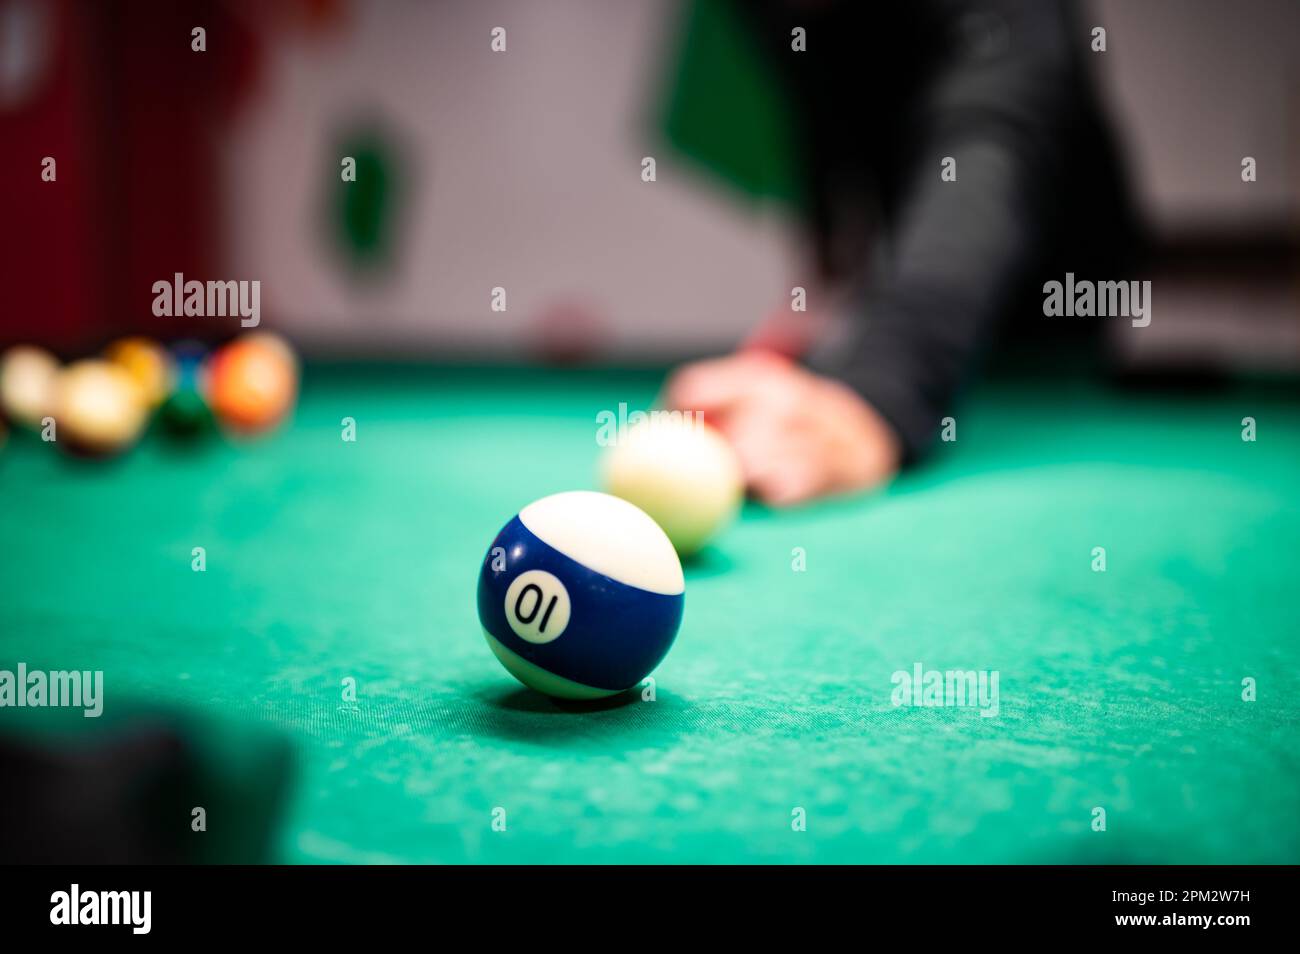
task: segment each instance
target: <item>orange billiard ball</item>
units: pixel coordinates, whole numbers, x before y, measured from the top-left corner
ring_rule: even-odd
[[[208,398],[212,410],[223,425],[235,433],[254,434],[275,427],[287,417],[295,403],[298,387],[297,361],[288,345],[279,338],[263,333],[241,337],[219,349],[212,357],[208,374]]]

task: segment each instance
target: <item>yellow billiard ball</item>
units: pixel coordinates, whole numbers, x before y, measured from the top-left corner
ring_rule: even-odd
[[[114,342],[105,351],[106,358],[126,371],[139,387],[147,407],[151,409],[157,408],[171,393],[175,386],[176,370],[175,363],[169,352],[159,343],[143,337],[127,337]]]

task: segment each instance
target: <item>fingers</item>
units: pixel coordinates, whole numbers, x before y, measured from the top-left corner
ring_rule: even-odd
[[[754,497],[773,506],[787,506],[806,501],[826,491],[826,481],[829,471],[815,443],[809,441],[800,427],[796,417],[765,403],[752,402],[734,412],[724,424],[723,432],[736,450],[748,488]]]
[[[665,387],[664,402],[669,407],[700,411],[729,440],[738,455],[747,487],[755,498],[775,507],[793,506],[826,495],[862,491],[889,480],[898,469],[902,452],[896,436],[878,412],[853,391],[839,383],[811,373],[773,354],[747,353],[690,365],[673,375]]]
[[[785,363],[775,355],[760,353],[743,353],[687,365],[672,375],[666,383],[662,400],[667,407],[703,411],[707,414],[721,415],[750,398]]]
[[[825,482],[825,475],[806,462],[792,460],[783,465],[773,468],[753,484],[753,493],[757,499],[773,507],[790,507],[807,502],[828,492]]]

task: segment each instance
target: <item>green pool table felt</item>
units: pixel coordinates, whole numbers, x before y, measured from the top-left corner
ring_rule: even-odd
[[[1300,560],[1300,404],[1274,389],[1241,386],[1206,395],[1123,393],[1086,380],[1002,380],[977,387],[958,415],[958,440],[882,492],[779,513],[748,504],[739,521],[687,570],[686,618],[674,649],[656,672],[656,701],[564,709],[514,683],[487,650],[473,607],[478,565],[497,529],[525,503],[554,491],[595,486],[597,412],[651,403],[658,372],[311,366],[293,424],[263,442],[177,446],[155,435],[119,461],[75,461],[19,433],[0,452],[0,665],[104,670],[108,707],[149,701],[285,737],[296,751],[296,773],[275,856],[309,862],[1300,862]],[[930,669],[997,670],[1001,703],[994,719],[971,707],[894,707],[891,675],[919,663]],[[1242,417],[1258,419],[1258,441],[1241,441]],[[194,546],[206,548],[206,572],[191,571]],[[356,419],[356,442],[341,440],[342,418]],[[21,725],[13,710],[0,710],[0,730]],[[1106,547],[1106,572],[1092,570],[1096,546]],[[806,810],[806,831],[791,830],[794,809]],[[1245,678],[1256,680],[1257,700],[1242,701]],[[505,809],[506,831],[493,831],[493,809]],[[1106,831],[1092,830],[1097,807],[1106,810]]]

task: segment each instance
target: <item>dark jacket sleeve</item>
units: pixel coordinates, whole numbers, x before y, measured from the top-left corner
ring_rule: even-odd
[[[862,262],[863,290],[853,299],[851,332],[830,350],[810,355],[809,364],[853,386],[891,423],[912,461],[926,450],[986,340],[1040,265],[1052,256],[1069,226],[1081,226],[1068,208],[1089,191],[1081,181],[1096,174],[1098,116],[1079,57],[1089,37],[1075,26],[1068,3],[1051,0],[918,1],[893,16],[836,25],[863,43],[855,58],[852,45],[833,41],[823,53],[834,58],[795,77],[795,101],[817,96],[822,105],[808,103],[811,175],[815,176],[813,208],[833,211],[846,182],[827,171],[845,169],[844,154],[853,156],[878,203],[869,259]],[[947,158],[955,162],[955,181],[940,176]],[[810,32],[808,57],[820,39]],[[838,108],[825,109],[826,97],[833,97]],[[864,55],[878,58],[865,67]]]

